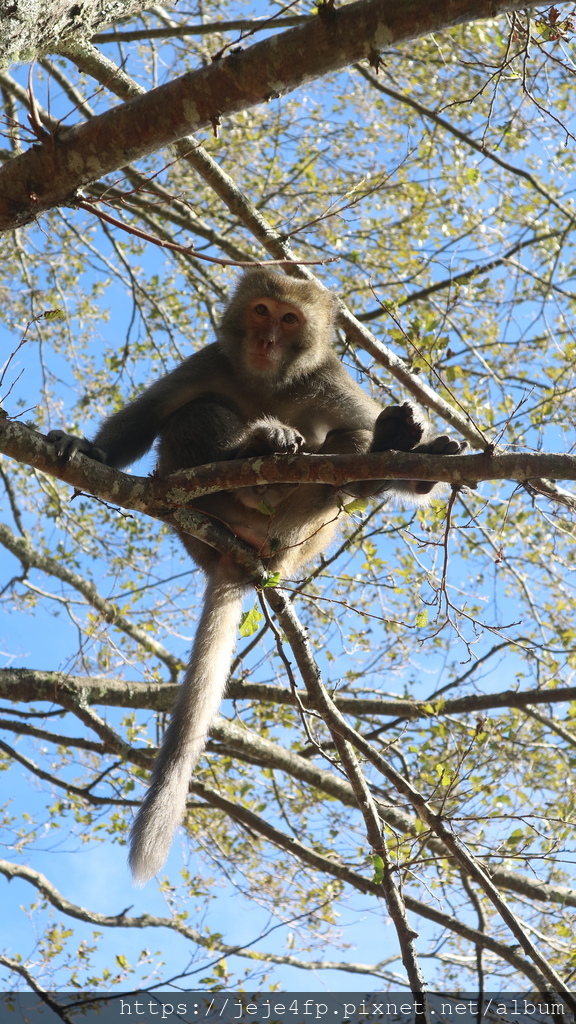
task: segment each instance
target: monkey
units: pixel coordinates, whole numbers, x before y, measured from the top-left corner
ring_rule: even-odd
[[[467,444],[445,435],[428,439],[422,418],[410,401],[381,409],[347,373],[333,347],[336,298],[315,282],[293,279],[262,266],[244,271],[221,316],[215,340],[155,382],[130,404],[103,421],[92,441],[56,430],[48,434],[60,458],[71,459],[77,451],[121,469],[147,452],[158,437],[158,472],[161,477],[209,462],[290,453],[344,454],[392,450],[458,455]],[[206,591],[189,662],[152,774],[148,790],[132,827],[129,861],[136,884],[143,885],[162,868],[185,810],[191,773],[201,755],[226,688],[244,598],[250,588],[250,581],[238,564],[203,541],[178,531],[185,549],[206,576]],[[194,499],[194,506],[251,546],[273,573],[291,574],[327,547],[335,531],[343,494],[329,484],[282,484],[223,491]],[[428,502],[439,486],[429,481],[361,481],[342,489],[348,495],[401,494],[420,504]]]

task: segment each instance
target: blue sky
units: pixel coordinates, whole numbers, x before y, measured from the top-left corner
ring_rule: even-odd
[[[126,866],[124,848],[110,842],[84,844],[75,829],[53,833],[46,828],[24,851],[22,859],[47,874],[69,900],[98,912],[116,914],[130,906],[130,913],[168,914],[165,900],[152,884],[143,892],[132,888]],[[63,613],[56,617],[39,604],[33,610],[14,612],[0,621],[0,649],[4,665],[69,671],[76,662],[78,639],[75,624]],[[323,957],[368,962],[385,959],[397,946],[385,910],[355,894],[338,906],[345,939],[349,934],[354,947],[349,950],[322,949]],[[0,926],[0,943],[9,955],[18,952],[33,958],[47,921],[43,913],[22,911],[34,900],[34,889],[18,878],[9,884],[0,878],[4,914]],[[195,908],[189,907],[195,927],[207,923],[231,944],[250,941],[273,924],[265,907],[258,907],[230,884],[224,882],[214,905],[199,922],[194,917]],[[167,964],[177,964],[179,969],[198,951],[163,928],[138,931],[120,929],[103,939],[102,952],[95,955],[96,970],[111,963],[111,950],[133,961],[144,946],[160,951]],[[8,398],[11,410],[42,405],[42,336],[32,329],[29,341],[13,360],[5,385],[14,386]],[[94,352],[121,339],[138,336],[138,321],[121,285],[110,286],[102,302],[110,316],[93,325]],[[302,991],[325,988],[360,991],[372,986],[366,976],[325,971],[319,976],[283,966],[274,971],[285,990]],[[43,815],[46,786],[16,764],[5,775],[4,791],[18,806]],[[423,678],[414,696],[427,697],[443,679],[444,654],[424,651],[415,659]],[[516,612],[513,594],[503,595],[500,588],[497,567],[482,585],[487,606],[504,621],[514,620]],[[482,675],[481,686],[486,690],[512,685],[522,665],[517,657],[511,656]],[[71,366],[61,356],[52,364],[61,379],[64,412],[72,402],[75,383]],[[168,544],[162,550],[162,561],[150,566],[150,574],[166,575],[187,570],[185,563],[167,552]],[[192,614],[180,636],[160,635],[171,651],[185,657],[193,627]],[[17,345],[24,324],[0,324],[0,351],[8,353]],[[145,274],[162,271],[164,257],[151,247],[139,260]],[[0,552],[1,579],[6,580],[19,571],[17,561],[1,547]],[[468,584],[468,565],[454,558],[451,567],[452,584]],[[282,952],[289,923],[265,939],[266,948]],[[182,863],[182,837],[177,838],[167,868],[176,874]],[[376,672],[375,681],[383,690],[402,692],[402,676],[379,680]],[[101,233],[96,233],[95,250],[111,261],[114,255]],[[77,330],[80,319],[73,294],[66,297],[70,303],[69,329]],[[200,958],[201,969],[189,976],[192,988],[214,958],[209,952]],[[88,271],[83,282],[90,287],[102,269],[94,256],[94,267]],[[91,938],[93,928],[76,921],[75,937]],[[425,950],[433,930],[424,923],[421,928],[420,949]],[[3,830],[4,856],[12,858],[10,829]],[[466,646],[455,641],[451,653],[466,663]],[[538,323],[539,311],[526,305],[521,313]],[[66,984],[66,970],[62,964],[53,977],[58,984]],[[325,655],[332,649],[318,655],[329,680],[332,669]],[[103,578],[104,591],[118,596],[122,591]],[[35,745],[24,739],[20,747],[34,757]],[[154,462],[151,455],[137,471],[147,472]],[[32,576],[38,585],[47,586],[46,578],[39,573]],[[117,722],[121,712],[107,710],[110,721]],[[58,97],[51,96],[52,111],[59,114]],[[57,731],[66,728],[58,719],[51,726]],[[141,366],[141,381],[147,379],[147,365]],[[554,446],[562,447],[562,440],[555,431]],[[90,434],[94,424],[87,420],[84,429]],[[423,955],[422,967],[428,973],[428,961]],[[170,347],[167,359],[174,360],[174,349]],[[501,498],[504,519],[507,497]],[[505,327],[513,334],[514,326],[510,321]],[[489,647],[494,638],[487,638],[482,644]],[[471,245],[470,259],[478,255]],[[36,308],[43,308],[41,293]],[[491,495],[490,486],[479,492]],[[19,72],[20,81],[25,82],[25,72]],[[390,969],[401,971],[398,962]]]

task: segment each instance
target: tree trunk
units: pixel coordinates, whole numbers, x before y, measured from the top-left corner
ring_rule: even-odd
[[[130,15],[146,7],[143,0],[81,0],[75,3],[70,0],[43,0],[42,4],[34,0],[1,0],[0,5],[0,69],[19,63],[26,63],[52,52],[68,37],[76,38],[80,36],[90,38],[98,29],[119,19]]]

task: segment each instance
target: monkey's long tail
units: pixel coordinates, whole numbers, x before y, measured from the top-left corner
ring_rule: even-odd
[[[191,773],[205,745],[210,727],[217,714],[226,685],[233,655],[246,584],[213,578],[208,580],[202,614],[198,624],[188,667],[160,750],[154,765],[148,791],[132,827],[129,860],[135,883],[142,886],[161,869],[168,855],[175,831],[184,815]]]

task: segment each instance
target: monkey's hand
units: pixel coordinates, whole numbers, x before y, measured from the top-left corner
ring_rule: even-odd
[[[305,443],[305,438],[295,429],[272,418],[263,418],[248,425],[236,451],[236,458],[244,458],[274,454],[294,454],[301,450]]]
[[[47,440],[55,445],[57,457],[66,462],[72,460],[77,453],[83,454],[90,458],[103,463],[106,463],[106,455],[104,451],[96,446],[86,439],[75,435],[69,434],[61,430],[52,430],[47,435]]]

